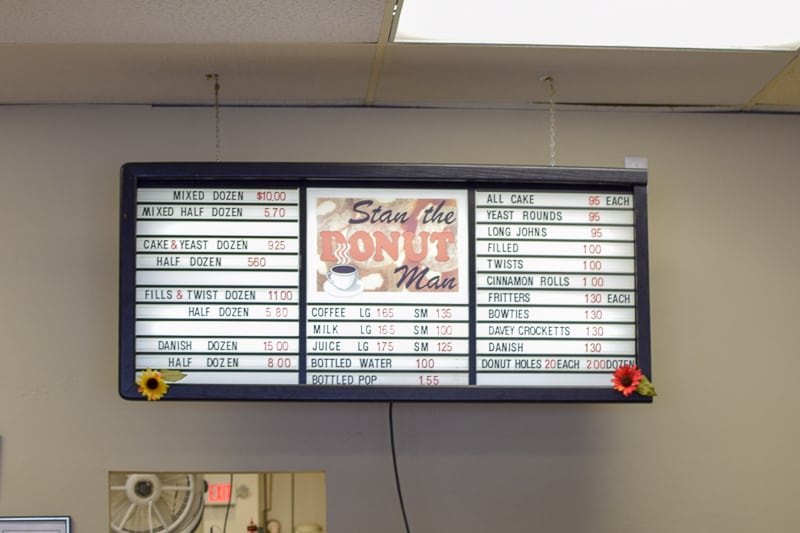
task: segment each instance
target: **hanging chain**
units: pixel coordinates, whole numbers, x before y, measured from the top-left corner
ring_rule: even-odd
[[[216,158],[216,162],[221,162],[220,151],[220,118],[219,95],[220,90],[219,75],[215,73],[213,74],[206,74],[206,80],[214,80],[214,98],[215,120],[215,136]]]
[[[540,80],[547,82],[549,86],[549,113],[550,125],[549,123],[550,131],[550,166],[555,166],[556,150],[555,129],[556,129],[555,106],[555,90],[554,79],[550,76],[544,76]]]

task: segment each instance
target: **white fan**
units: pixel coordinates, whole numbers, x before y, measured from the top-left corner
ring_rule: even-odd
[[[204,483],[200,475],[181,473],[111,473],[109,498],[110,502],[110,530],[115,533],[189,533],[195,530],[202,516],[204,500]]]

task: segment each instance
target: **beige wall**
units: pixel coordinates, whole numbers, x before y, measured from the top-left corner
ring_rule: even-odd
[[[653,405],[443,404],[399,404],[395,410],[398,462],[413,532],[519,532],[794,532],[800,471],[797,378],[800,372],[798,296],[800,169],[800,116],[580,112],[558,114],[557,163],[572,166],[621,166],[626,155],[649,157],[653,376],[660,394]],[[332,533],[402,532],[403,527],[392,476],[385,403],[132,403],[117,396],[118,167],[126,161],[213,160],[214,154],[213,109],[94,107],[0,107],[0,483],[0,515],[71,514],[76,533],[107,531],[107,475],[109,470],[327,471],[328,527]],[[381,161],[548,164],[547,112],[336,109],[223,109],[222,150],[223,160]]]

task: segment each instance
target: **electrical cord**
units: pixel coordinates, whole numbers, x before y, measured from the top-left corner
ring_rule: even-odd
[[[226,507],[225,516],[223,526],[223,533],[226,533],[228,524],[229,512],[231,507],[233,492],[233,473],[231,472],[229,476],[229,481],[230,487],[228,501]]]
[[[394,432],[393,409],[394,403],[389,401],[389,426],[390,434],[391,452],[396,486],[400,507],[404,523],[406,533],[410,533],[410,529],[404,503],[397,465],[397,461]]]

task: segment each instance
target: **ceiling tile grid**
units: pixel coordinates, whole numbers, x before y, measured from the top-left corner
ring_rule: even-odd
[[[3,0],[0,4],[0,66],[6,74],[0,84],[0,104],[100,103],[202,105],[213,103],[213,91],[204,75],[218,72],[221,81],[220,100],[221,105],[330,106],[527,107],[548,102],[550,89],[540,78],[550,75],[554,81],[554,100],[561,104],[600,106],[708,107],[748,111],[800,112],[800,62],[797,52],[727,52],[688,50],[401,44],[386,42],[395,0],[141,0]]]

